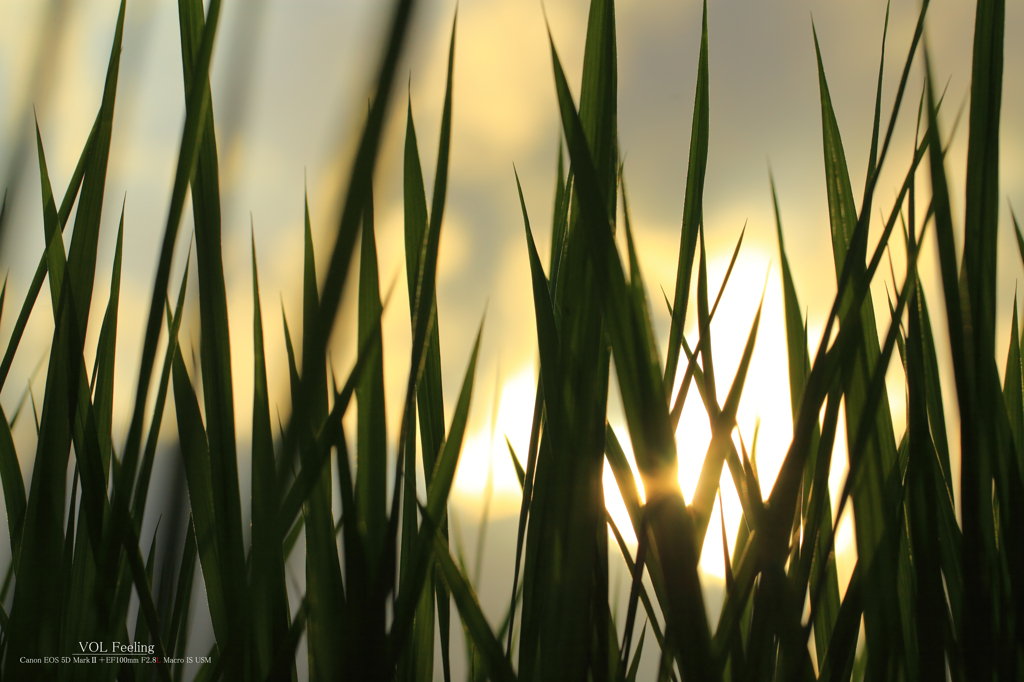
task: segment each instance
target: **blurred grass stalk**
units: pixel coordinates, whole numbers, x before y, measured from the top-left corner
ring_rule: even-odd
[[[447,503],[465,435],[482,325],[446,432],[436,300],[437,257],[447,191],[456,32],[453,22],[435,181],[429,208],[409,101],[403,177],[406,258],[412,344],[394,471],[388,471],[381,319],[372,182],[383,125],[414,2],[396,1],[369,111],[347,185],[326,275],[319,286],[307,207],[299,356],[285,320],[292,414],[276,438],[271,419],[255,244],[252,255],[254,318],[251,544],[244,546],[221,237],[219,166],[208,69],[222,3],[178,0],[186,117],[147,323],[134,407],[125,443],[115,444],[111,431],[123,217],[96,356],[90,372],[84,356],[126,4],[121,4],[99,113],[59,208],[48,178],[42,132],[36,132],[46,246],[0,366],[2,387],[45,278],[49,284],[54,323],[31,482],[27,492],[10,432],[22,409],[0,419],[0,466],[12,556],[0,593],[2,676],[8,679],[182,679],[193,611],[195,561],[216,640],[195,679],[292,680],[303,636],[310,679],[410,680],[450,679],[451,600],[466,634],[470,680],[635,680],[649,629],[659,649],[658,679],[711,680],[1024,680],[1024,377],[1016,308],[1002,386],[996,362],[996,248],[1004,2],[977,1],[962,260],[957,260],[937,98],[922,37],[928,2],[923,2],[886,127],[882,128],[883,43],[864,196],[857,204],[816,38],[825,174],[837,293],[814,357],[785,251],[779,206],[772,181],[782,276],[794,437],[773,487],[763,492],[753,457],[732,434],[760,322],[759,306],[728,394],[717,396],[710,325],[722,292],[710,300],[702,205],[710,120],[707,11],[704,7],[677,273],[665,365],[657,347],[633,236],[617,133],[617,57],[613,0],[592,0],[578,109],[552,41],[551,53],[568,166],[559,151],[550,258],[544,270],[520,187],[540,357],[533,426],[524,466],[509,446],[523,492],[509,609],[496,632],[484,617],[460,551],[449,550]],[[139,538],[168,391],[175,409],[190,514],[170,514],[158,533],[186,540],[156,568],[156,533],[144,560]],[[956,508],[934,333],[916,268],[928,229],[936,236],[960,421],[962,503]],[[697,567],[725,466],[739,495],[744,514],[731,557],[724,536],[727,596],[715,629],[709,625]],[[874,248],[867,237],[874,195],[915,61],[925,64],[914,156]],[[189,270],[186,264],[173,311],[168,297],[172,254],[188,191],[192,196],[201,324],[199,360],[191,375],[177,341]],[[675,429],[691,385],[695,385],[713,431],[693,500],[684,500],[677,484]],[[358,256],[358,356],[339,387],[325,351],[335,323],[350,264]],[[26,664],[24,658],[74,655],[85,641],[151,643],[158,663]],[[899,222],[908,268],[880,328],[868,290]],[[836,523],[852,500],[858,561],[844,595],[839,593],[834,550]],[[906,376],[908,419],[905,433],[895,433],[883,379],[896,348]],[[639,541],[633,553],[603,505],[602,472],[609,462]],[[622,445],[606,421],[613,365],[644,493],[638,490]],[[845,405],[849,474],[838,500],[829,499],[828,478],[840,406]],[[609,607],[609,561],[618,550],[632,575],[627,614],[621,623]],[[283,567],[303,536],[306,595],[290,605]],[[164,326],[169,334],[152,411],[146,405]],[[698,339],[691,345],[683,333],[695,275]],[[346,435],[342,420],[354,397],[358,407],[355,438]],[[61,235],[77,200],[78,208],[66,258]],[[930,171],[930,188],[916,187],[921,163]],[[340,488],[341,517],[332,515],[333,487]],[[72,449],[75,455],[70,500],[65,495]],[[136,624],[127,623],[133,593],[139,604]],[[624,230],[626,264],[614,240]],[[641,603],[646,623],[636,636]]]

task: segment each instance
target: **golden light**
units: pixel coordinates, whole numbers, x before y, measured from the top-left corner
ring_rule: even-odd
[[[789,392],[788,364],[777,359],[786,357],[781,286],[777,269],[770,270],[765,288],[765,275],[772,257],[756,244],[742,250],[711,325],[715,376],[719,402],[723,403],[733,381],[753,322],[762,289],[766,291],[756,343],[732,435],[734,447],[754,456],[764,498],[769,495],[792,438],[792,420]],[[492,426],[491,419],[480,419],[466,440],[454,488],[455,497],[469,506],[479,505],[491,485],[491,518],[519,514],[521,493],[505,440],[507,436],[525,468],[536,387],[535,369],[525,365],[503,381]],[[692,501],[712,435],[708,416],[695,384],[691,383],[676,432],[679,486],[686,502]],[[725,575],[721,515],[723,511],[730,557],[742,515],[741,505],[727,465],[720,478],[721,499],[716,501],[702,552],[700,568],[704,575],[721,580]],[[635,549],[637,541],[612,470],[606,461],[603,482],[605,505],[628,545]],[[838,527],[836,542],[841,587],[845,587],[855,559],[852,519],[848,512]],[[840,422],[829,483],[833,499],[840,493],[846,466],[845,425]],[[645,495],[624,421],[612,416],[612,425],[629,461],[642,501]],[[729,253],[709,259],[709,288],[713,297],[728,267]],[[674,390],[679,390],[686,366],[682,361]],[[686,336],[695,344],[697,330],[690,328]],[[812,328],[808,334],[821,333]]]

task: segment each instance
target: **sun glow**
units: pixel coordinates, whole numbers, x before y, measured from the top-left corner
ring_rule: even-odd
[[[787,362],[778,360],[787,356],[781,287],[777,271],[769,270],[770,256],[753,245],[741,252],[711,326],[716,393],[720,406],[732,386],[757,309],[762,289],[765,293],[756,343],[731,436],[737,454],[745,450],[754,461],[764,498],[768,498],[792,438],[792,419]],[[492,426],[490,417],[482,419],[466,439],[453,494],[467,505],[480,504],[491,486],[491,518],[519,514],[522,494],[505,438],[510,442],[524,469],[526,465],[536,386],[535,369],[525,365],[503,381]],[[685,502],[692,503],[712,436],[710,420],[695,382],[690,382],[675,435],[678,461],[678,483]],[[731,557],[742,516],[741,504],[728,466],[723,466],[719,483],[721,496],[716,499],[704,543],[700,567],[703,574],[720,579],[725,577],[722,524],[724,516],[725,540]],[[607,461],[604,465],[603,486],[605,505],[628,546],[635,550],[637,540],[617,483]],[[608,417],[630,464],[642,502],[645,492],[624,421],[611,410]],[[852,565],[853,538],[851,521],[844,517],[836,538],[841,577],[847,580],[843,565]],[[845,470],[845,440],[838,437],[829,484],[833,497],[838,493]],[[716,293],[729,261],[728,254],[708,260],[710,290]],[[673,396],[680,390],[686,367],[685,355],[681,360]],[[698,340],[695,328],[686,333],[692,347]],[[846,432],[841,422],[838,433]]]
[[[454,486],[454,495],[471,505],[482,501],[490,478],[492,487],[491,518],[520,513],[521,491],[506,439],[512,446],[521,464],[525,469],[532,423],[536,386],[535,374],[532,366],[524,366],[503,382],[492,429],[490,418],[481,422],[479,427],[466,437]]]

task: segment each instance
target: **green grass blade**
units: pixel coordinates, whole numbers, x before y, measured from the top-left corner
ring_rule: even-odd
[[[783,240],[780,211],[773,177],[769,172],[781,265],[791,404],[795,428],[810,366],[804,323]],[[806,551],[813,553],[812,565],[809,570],[812,577],[811,592],[818,592],[817,576],[824,576],[826,590],[819,617],[814,623],[817,662],[819,667],[823,664],[840,604],[837,573],[834,558],[815,551],[816,544],[812,541]],[[808,457],[804,473],[805,504],[803,510],[806,524],[809,513],[811,491],[821,496],[820,522],[810,532],[819,534],[831,531],[832,510],[827,487],[822,487],[821,481],[827,481],[827,470],[831,460],[829,447],[829,456],[819,456],[817,464],[814,457]],[[818,452],[820,435],[816,423],[808,446],[811,453]],[[816,471],[822,466],[826,472]]]
[[[253,237],[252,252],[253,301],[254,376],[252,449],[252,496],[251,507],[252,533],[250,590],[252,627],[253,674],[260,679],[268,679],[276,652],[284,645],[288,629],[288,603],[285,582],[284,557],[276,522],[275,508],[280,497],[277,484],[273,436],[271,426],[261,307],[255,246]]]
[[[991,670],[991,636],[992,598],[985,559],[987,546],[991,546],[991,529],[983,523],[979,502],[977,463],[980,455],[977,444],[981,423],[973,382],[972,360],[967,352],[966,324],[972,314],[970,297],[961,298],[948,186],[940,144],[934,95],[929,71],[927,96],[929,153],[934,214],[939,252],[939,260],[946,306],[948,327],[961,420],[962,463],[961,476],[963,535],[962,553],[964,586],[961,621],[965,666],[974,666],[980,673]]]
[[[710,318],[708,292],[707,254],[705,245],[703,223],[698,226],[700,246],[700,253],[697,292],[699,340],[696,349],[700,354],[705,387],[704,398],[706,403],[712,406],[712,418],[717,410],[718,404],[712,352],[712,341],[710,333]]]
[[[141,461],[133,499],[133,518],[136,529],[140,529],[148,495],[149,484],[155,459],[157,445],[170,382],[174,355],[178,346],[178,334],[183,314],[191,256],[190,251],[184,268],[175,309],[172,315],[169,305],[169,301],[165,300],[165,307],[169,341],[165,354],[159,382],[154,411],[145,447]]]
[[[104,89],[97,119],[97,130],[86,163],[80,198],[69,250],[67,266],[71,284],[75,293],[75,321],[80,334],[84,338],[93,289],[100,222],[111,136],[124,22],[125,4],[122,0],[120,7],[106,75]]]
[[[388,638],[393,658],[404,647],[410,632],[414,613],[424,586],[430,564],[434,561],[433,547],[435,530],[447,514],[447,503],[463,443],[470,405],[483,322],[481,322],[453,416],[448,435],[436,464],[428,491],[424,518],[431,520],[431,524],[421,523],[413,556],[413,562],[407,587],[403,586],[395,602],[393,623]]]
[[[824,662],[820,668],[821,674],[819,680],[850,680],[860,624],[864,606],[862,571],[862,565],[858,562],[854,568],[836,622],[835,627]]]
[[[608,214],[614,217],[617,194],[615,188],[619,165],[617,119],[617,55],[614,0],[592,0],[590,5],[584,56],[579,115],[600,185],[604,189]]]
[[[480,607],[479,601],[471,585],[463,573],[452,560],[445,538],[438,533],[434,537],[434,550],[439,567],[477,651],[481,654],[491,679],[501,682],[514,682],[516,677],[499,643],[487,622]],[[426,524],[432,523],[427,519]]]
[[[870,439],[854,494],[855,513],[859,521],[856,527],[858,556],[872,569],[864,578],[875,587],[866,590],[865,617],[870,646],[876,653],[871,664],[884,667],[885,649],[895,641],[891,635],[900,622],[899,616],[891,610],[899,603],[906,608],[906,595],[897,591],[888,568],[879,568],[896,559],[880,543],[886,527],[884,481],[897,461],[893,430],[887,396],[884,388],[879,392],[880,405],[874,412],[874,434]],[[819,47],[815,36],[821,104],[827,190],[837,281],[850,276],[855,282],[865,277],[866,230],[860,227],[841,138],[826,80]],[[848,424],[860,424],[862,415],[869,415],[871,403],[866,400],[867,380],[880,362],[876,327],[870,299],[866,298],[859,309],[852,309],[847,299],[842,300],[845,311],[840,313],[841,324],[855,324],[854,317],[858,317],[862,335],[855,347],[851,370],[843,373]],[[848,429],[848,449],[854,451],[853,429]],[[874,560],[876,551],[880,551],[881,563]],[[865,198],[865,209],[869,211],[870,201]]]
[[[921,337],[921,317],[915,296],[910,303],[907,343],[908,427],[909,459],[906,477],[906,504],[910,525],[915,574],[916,642],[918,675],[924,680],[944,676],[946,666],[942,631],[948,617],[940,560],[941,527],[938,506],[945,500],[938,496],[940,475],[929,429],[926,400],[923,391],[926,387],[923,345]],[[1024,411],[1019,407],[1021,396],[1019,347],[1016,349],[1018,415],[1024,420]],[[1015,340],[1017,324],[1015,300],[1013,322]],[[1008,366],[1007,379],[1012,377]],[[1014,347],[1011,343],[1011,360]]]
[[[202,0],[179,0],[178,6],[183,82],[187,108],[196,107],[203,118],[197,158],[190,182],[197,254],[201,336],[199,345],[211,472],[227,612],[230,626],[229,639],[220,643],[228,679],[241,679],[247,675],[249,635],[248,599],[238,477],[227,304],[221,250],[221,220],[218,161],[213,109],[208,74],[203,72],[200,59],[206,21]],[[188,96],[194,84],[204,88],[200,104]],[[125,467],[134,470],[136,450],[126,450]]]
[[[148,315],[132,416],[121,459],[132,462],[141,444],[144,414],[161,326],[161,313],[167,293],[173,250],[183,211],[185,197],[191,175],[196,165],[202,138],[202,129],[206,122],[205,110],[209,105],[209,67],[221,4],[220,0],[211,0],[197,57],[193,64],[191,86],[186,97],[186,114],[168,212]],[[117,490],[128,491],[135,472],[124,466]]]
[[[918,291],[920,308],[923,349],[926,365],[926,371],[928,410],[932,439],[938,456],[946,491],[946,495],[950,508],[953,503],[953,487],[949,456],[949,451],[937,357],[931,323],[924,291]]]
[[[61,644],[62,650],[67,650],[71,646],[70,637],[72,628],[68,617],[72,610],[72,602],[77,600],[78,596],[73,589],[74,570],[75,520],[78,509],[77,500],[77,492],[79,480],[79,472],[77,464],[72,478],[71,497],[68,507],[68,520],[66,525],[62,577],[63,593],[62,616],[64,620],[61,631]]]
[[[707,163],[709,128],[709,99],[707,5],[705,0],[702,18],[702,29],[696,87],[691,128],[689,155],[675,293],[672,312],[665,372],[665,383],[670,389],[673,385],[681,345],[699,226],[703,218],[703,192]]]
[[[984,358],[990,362],[994,355],[997,234],[999,187],[999,135],[1002,92],[1005,3],[1001,0],[980,0],[977,5],[973,50],[966,187],[965,228],[963,263],[968,277],[977,362]]]
[[[558,146],[555,189],[555,197],[553,205],[552,228],[552,243],[548,269],[552,274],[552,281],[557,270],[556,264],[560,261],[565,240],[565,233],[568,227],[568,212],[571,199],[571,187],[564,168],[563,141],[560,134]]]
[[[884,70],[885,54],[885,47],[888,28],[891,2],[887,2],[886,13],[884,25],[875,100],[871,142],[871,147],[869,152],[867,178],[866,182],[870,183],[875,172],[877,159],[879,131],[881,110],[881,100]]]
[[[23,526],[23,534],[28,533],[33,542],[22,543],[17,573],[19,577],[12,607],[5,671],[9,680],[30,679],[42,673],[55,674],[57,668],[51,665],[47,670],[23,664],[19,660],[34,651],[56,651],[59,646],[62,592],[52,586],[60,585],[64,540],[63,522],[67,465],[71,442],[67,397],[70,392],[69,377],[73,355],[70,350],[69,328],[72,323],[66,287],[62,287],[60,306],[55,310],[59,321],[55,328],[48,370],[36,455]]]
[[[708,527],[721,476],[722,468],[731,444],[731,433],[736,424],[735,418],[755,344],[759,326],[764,294],[763,294],[750,329],[742,356],[724,405],[720,412],[714,403],[710,402],[713,421],[712,440],[703,464],[694,497],[689,506],[689,513],[694,518],[696,548],[699,557]],[[709,401],[714,399],[709,395]],[[706,381],[707,387],[711,382]]]
[[[961,480],[964,547],[965,613],[963,623],[964,662],[966,669],[986,677],[997,668],[996,654],[1001,648],[997,632],[1004,629],[1001,603],[1009,597],[1009,590],[1000,584],[1001,562],[1008,561],[1010,568],[1010,585],[1019,582],[1014,569],[1016,552],[1012,541],[1005,558],[999,557],[1005,526],[1014,527],[1013,501],[1006,498],[1010,484],[1020,487],[1019,476],[1004,476],[1011,462],[1017,465],[1002,436],[1003,412],[996,407],[999,401],[998,376],[994,362],[999,173],[999,136],[1003,72],[1005,3],[999,0],[986,0],[977,3],[974,35],[968,143],[962,273],[969,301],[969,330],[965,327],[978,411],[974,444],[963,446]],[[999,501],[998,511],[988,504],[993,476]],[[1016,598],[1017,617],[1024,616],[1021,606],[1024,600]]]
[[[12,566],[17,566],[20,553],[20,546],[26,508],[26,498],[24,482],[10,428],[6,416],[0,407],[0,476],[2,481],[12,557]]]
[[[372,568],[380,560],[387,523],[386,506],[386,480],[387,456],[382,345],[381,332],[377,322],[382,312],[379,289],[372,189],[371,183],[371,195],[365,203],[361,242],[359,278],[358,339],[366,338],[374,330],[373,348],[356,390],[358,408],[356,497]]]
[[[428,212],[426,198],[410,97],[407,110],[406,133],[404,147],[403,182],[404,229],[407,280],[411,314],[415,312],[414,305],[416,301],[421,254],[428,223]]]
[[[656,500],[650,521],[666,573],[668,599],[665,606],[678,643],[687,642],[686,647],[678,647],[684,673],[699,678],[711,675],[710,638],[697,573],[697,547],[694,543],[693,527],[677,488],[670,487],[666,482],[675,480],[675,450],[660,369],[650,350],[650,338],[641,340],[645,331],[641,321],[631,318],[624,276],[614,246],[602,191],[562,69],[552,42],[551,50],[563,127],[576,176],[576,187],[580,193],[580,206],[592,228],[589,235],[598,250],[593,260],[599,269],[598,290],[605,303],[623,400],[638,464],[644,477],[648,500]]]
[[[111,450],[111,429],[113,414],[114,372],[121,271],[124,221],[124,207],[122,207],[111,278],[110,293],[102,324],[97,348],[96,367],[93,374],[94,390],[94,408],[104,470],[108,469]]]
[[[453,19],[449,47],[445,97],[443,107],[437,159],[429,220],[422,238],[415,276],[416,296],[410,297],[413,337],[412,360],[407,394],[411,395],[416,386],[419,410],[421,440],[423,444],[424,479],[429,491],[434,470],[444,439],[444,417],[436,294],[436,271],[441,227],[447,193],[449,159],[450,153],[454,57],[457,19]],[[442,581],[434,579],[439,627],[443,674],[446,682],[451,679],[449,647],[450,629],[450,612],[449,599]],[[408,172],[413,180],[418,176],[422,185],[413,133],[413,155],[407,157]],[[444,538],[448,535],[447,518],[438,520]],[[413,188],[414,211],[422,212],[421,204]],[[425,625],[430,619],[425,611],[421,617]],[[415,236],[407,230],[407,243]],[[412,218],[419,219],[415,212]]]
[[[342,651],[334,644],[341,636],[342,577],[332,510],[333,484],[330,467],[325,465],[329,458],[324,456],[318,463],[315,455],[322,451],[312,437],[302,437],[299,443],[302,461],[302,471],[311,474],[313,483],[303,505],[306,528],[306,584],[309,607],[307,617],[308,657],[311,676],[317,679],[332,679],[343,673]],[[304,422],[300,427],[310,436],[317,433],[328,414],[327,371],[323,353],[317,354],[317,313],[319,306],[315,261],[308,207],[308,202],[304,202],[305,215],[303,289],[303,356],[300,394],[294,392],[300,386],[293,381],[292,410]],[[355,513],[353,508],[344,507],[345,516]],[[346,564],[354,561],[346,553]],[[278,525],[279,534],[287,526]]]
[[[316,323],[316,335],[307,342],[304,336],[303,363],[322,363],[327,341],[333,328],[364,208],[376,161],[386,111],[396,70],[408,27],[414,0],[398,0],[393,13],[385,49],[376,81],[373,100],[350,174],[336,239],[329,263],[320,299]],[[297,405],[304,408],[301,392]],[[303,371],[303,382],[310,378]],[[313,352],[304,352],[307,347]]]
[[[601,297],[589,296],[601,274],[591,264],[592,231],[606,230],[610,239],[617,197],[618,150],[617,139],[617,76],[614,2],[597,0],[591,3],[585,47],[580,112],[577,118],[579,138],[570,144],[570,156],[575,169],[577,153],[572,144],[582,145],[590,158],[590,177],[597,192],[589,198],[574,192],[570,222],[555,288],[555,305],[563,309],[560,355],[564,374],[560,386],[551,394],[544,376],[544,392],[552,398],[547,403],[547,431],[541,443],[527,537],[527,564],[524,574],[523,629],[520,650],[520,673],[526,680],[536,664],[544,678],[561,679],[578,677],[588,669],[597,681],[604,680],[614,662],[607,626],[607,560],[605,523],[599,484],[603,461],[610,355],[604,336]],[[583,206],[593,198],[593,206]]]
[[[647,630],[645,626],[641,634],[633,660],[625,677],[625,682],[636,682],[636,680],[642,655],[646,632]]]
[[[1011,335],[1004,376],[1003,392],[1009,423],[1016,449],[1019,466],[1024,470],[1024,453],[1021,448],[1024,444],[1024,380],[1022,376],[1020,341],[1017,311],[1017,299],[1015,294],[1012,313]]]
[[[221,571],[220,546],[218,542],[216,514],[207,440],[197,399],[179,348],[175,350],[172,369],[174,397],[179,434],[188,488],[196,541],[214,633],[218,642],[229,641],[229,624],[223,584],[224,578]]]
[[[0,367],[0,389],[5,382],[24,331],[47,272],[46,254],[44,250],[13,330]],[[92,129],[80,156],[58,213],[58,221],[63,232],[69,217],[71,209],[78,194],[84,174],[86,161],[98,126],[98,121]],[[4,202],[6,207],[6,192]]]
[[[548,283],[535,244],[519,179],[516,172],[516,180],[524,223],[530,263],[535,313],[541,364],[541,379],[544,385],[545,395],[554,397],[560,396],[562,389],[562,373],[559,358],[559,333],[549,294]],[[564,417],[560,412],[561,400],[555,399],[549,406],[549,419],[559,420]]]
[[[526,474],[518,457],[515,452],[513,446],[506,435],[505,440],[520,486],[521,492],[525,485]]]
[[[139,609],[136,619],[136,624],[133,633],[133,641],[141,643],[147,643],[150,638],[150,633],[143,609]],[[145,567],[145,574],[151,589],[152,585],[155,565],[156,545],[156,541],[160,524],[158,520],[157,526],[152,537]],[[140,663],[135,666],[137,676],[143,674],[147,666],[144,664]]]
[[[412,310],[413,354],[415,372],[411,373],[409,387],[410,392],[416,381],[418,398],[425,479],[429,485],[444,437],[444,416],[442,394],[438,325],[436,318],[436,270],[441,226],[447,189],[451,128],[455,27],[453,22],[449,51],[445,99],[443,105],[439,147],[429,222],[420,243],[415,275],[416,287],[415,297],[410,299]],[[419,175],[417,157],[407,157],[408,173]],[[407,244],[415,235],[415,230],[410,227],[407,232]],[[419,220],[419,210],[414,204],[415,214],[406,220]],[[415,145],[414,131],[411,144]],[[413,190],[410,199],[417,194]]]
[[[197,549],[193,516],[190,515],[183,546],[181,560],[178,570],[178,578],[173,606],[165,635],[165,649],[170,652],[174,652],[175,658],[180,658],[179,653],[183,651],[190,611],[195,562],[197,554]],[[181,667],[176,664],[174,670],[177,680]]]

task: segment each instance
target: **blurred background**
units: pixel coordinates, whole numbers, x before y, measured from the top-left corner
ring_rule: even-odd
[[[510,587],[520,495],[504,437],[526,457],[537,365],[529,270],[513,169],[517,167],[542,257],[549,246],[559,129],[547,37],[549,29],[577,95],[588,11],[587,0],[463,0],[458,4],[450,178],[439,257],[438,310],[445,396],[453,405],[480,319],[486,320],[469,429],[452,502],[453,531],[472,567],[482,537],[487,538],[476,575],[481,602],[494,625],[504,613]],[[709,3],[710,147],[705,192],[705,216],[711,289],[716,291],[743,225],[746,239],[712,329],[720,392],[729,387],[763,287],[766,306],[735,436],[751,446],[758,423],[757,462],[766,496],[792,434],[776,236],[768,174],[774,172],[787,248],[814,352],[835,290],[821,147],[820,105],[812,29],[815,25],[856,196],[863,194],[886,2],[723,0]],[[221,169],[223,234],[240,457],[247,460],[252,388],[250,229],[259,261],[271,399],[287,419],[288,380],[280,308],[295,325],[301,313],[303,191],[308,197],[321,276],[333,243],[340,203],[389,17],[388,4],[373,0],[224,0],[211,76]],[[63,194],[98,107],[118,6],[117,0],[0,0],[0,183],[8,189],[6,225],[0,240],[0,267],[8,276],[8,307],[0,322],[0,339],[7,339],[43,248],[38,169],[31,123],[35,107],[56,195]],[[115,433],[126,433],[151,290],[185,114],[176,5],[172,0],[130,0],[127,11],[96,282],[96,300],[105,301],[120,209],[124,202],[125,232],[115,392]],[[669,319],[660,289],[673,291],[700,34],[701,4],[695,0],[620,0],[617,4],[620,145],[633,224],[654,321],[664,354]],[[419,3],[393,99],[375,179],[376,229],[382,295],[395,286],[384,317],[385,376],[392,443],[397,436],[410,344],[401,197],[405,109],[411,99],[427,190],[432,186],[454,0]],[[999,342],[1005,348],[1014,288],[1022,273],[1008,206],[1024,207],[1024,78],[1024,5],[1008,2],[1002,116]],[[941,119],[947,136],[959,109],[968,106],[974,7],[954,0],[933,0],[925,34],[937,83],[948,87]],[[52,327],[48,296],[41,297],[0,400],[9,414],[28,386],[41,396]],[[909,166],[924,71],[917,58],[874,206],[886,214]],[[891,7],[882,98],[884,128],[920,9],[917,1],[894,0]],[[708,420],[694,391],[678,427],[680,485],[690,499],[710,436]],[[346,374],[355,354],[354,298],[345,302],[330,353],[337,373]],[[936,326],[945,324],[931,234],[920,267]],[[967,108],[946,160],[955,199],[963,194]],[[711,603],[724,572],[720,534],[709,533],[702,566]],[[23,470],[29,480],[36,432],[25,418],[14,431]],[[903,431],[905,392],[897,359],[888,386],[897,434]],[[838,539],[840,591],[852,570],[852,525],[845,519]],[[894,288],[884,265],[873,289],[880,334],[886,332],[886,293]],[[741,515],[728,473],[721,482],[730,543]],[[185,349],[199,341],[195,282],[180,339]],[[186,210],[171,278],[176,288],[190,243],[191,212]],[[845,471],[845,446],[838,440],[830,485],[837,491]],[[611,590],[625,601],[629,577],[616,557]],[[609,470],[605,497],[614,516],[626,517]],[[86,356],[94,353],[103,305],[94,306]],[[628,445],[615,389],[608,418]],[[896,239],[891,254],[897,281],[902,286],[905,257]],[[176,437],[173,410],[166,411],[163,434],[169,444]],[[248,499],[248,464],[241,463],[243,501]],[[301,562],[292,573],[294,594],[301,594]],[[483,515],[491,521],[487,536],[477,534]],[[955,429],[956,406],[945,408]]]

